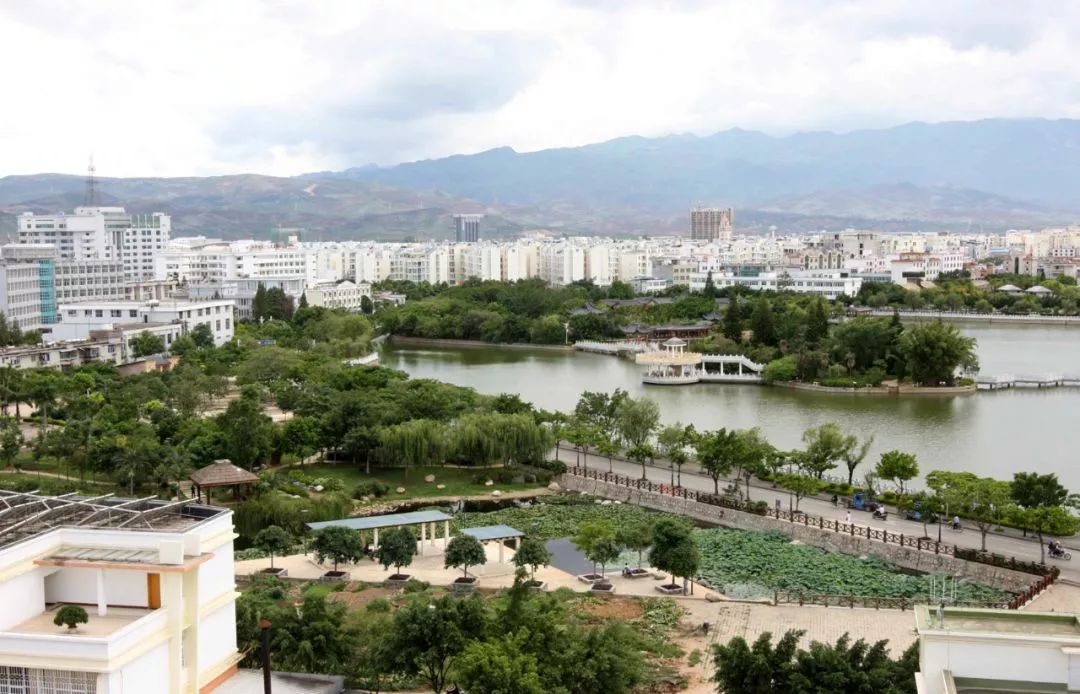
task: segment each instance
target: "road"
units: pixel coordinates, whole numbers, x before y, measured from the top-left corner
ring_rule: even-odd
[[[992,552],[1021,560],[1040,561],[1040,545],[1031,539],[991,533],[987,537],[987,550]],[[891,510],[887,521],[873,520],[868,512],[852,510],[852,521],[856,524],[912,536],[923,536],[923,525],[919,522],[905,520]],[[818,515],[843,521],[847,512],[846,508],[833,506],[830,500],[806,497],[800,500],[799,509],[813,516]],[[962,532],[955,532],[946,526],[942,531],[942,542],[973,549],[981,549],[981,533],[973,525]],[[682,486],[689,489],[711,492],[715,489],[712,479],[696,471],[696,466],[684,465],[681,476]],[[789,505],[789,495],[785,490],[751,485],[751,499],[768,501],[771,508],[778,497],[786,510]],[[1061,569],[1061,578],[1080,585],[1080,555],[1075,562],[1047,560]],[[616,458],[611,463],[612,472],[636,478],[641,477],[641,465]],[[667,466],[647,466],[647,478],[658,483],[670,483],[671,473]],[[575,465],[579,459],[586,460],[586,454],[560,447],[558,459],[569,465]],[[589,453],[587,457],[587,467],[602,471],[609,470],[608,458]],[[937,539],[937,525],[928,528],[933,539]],[[728,483],[721,479],[721,490]]]

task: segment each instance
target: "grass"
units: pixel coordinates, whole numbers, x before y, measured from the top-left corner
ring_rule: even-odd
[[[376,469],[369,475],[360,468],[345,464],[331,465],[325,463],[297,467],[312,478],[336,478],[341,480],[346,491],[350,492],[359,483],[372,480],[379,481],[389,486],[391,491],[383,499],[402,499],[449,496],[484,495],[496,489],[504,492],[536,489],[542,487],[538,483],[524,484],[505,484],[497,482],[490,488],[481,483],[475,483],[474,479],[483,474],[483,469],[470,469],[435,467],[431,468],[411,468],[407,470],[400,468]],[[435,475],[435,481],[430,483],[423,480],[428,475]],[[394,491],[398,486],[407,489],[403,495]],[[436,487],[440,484],[446,485],[443,490]]]

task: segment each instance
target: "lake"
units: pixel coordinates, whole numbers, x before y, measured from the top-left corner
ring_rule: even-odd
[[[917,454],[922,472],[937,469],[964,470],[1008,480],[1015,471],[1055,472],[1068,488],[1080,491],[1080,388],[1018,389],[950,397],[922,396],[893,397],[822,394],[752,385],[702,384],[683,386],[646,386],[640,382],[640,369],[630,361],[604,355],[490,347],[438,348],[389,345],[381,352],[381,363],[419,378],[432,378],[477,389],[484,393],[512,392],[542,408],[570,411],[583,390],[608,391],[621,387],[635,397],[648,396],[659,402],[663,423],[692,423],[699,429],[759,427],[772,443],[781,448],[796,448],[805,428],[836,420],[847,432],[876,437],[868,460],[875,461],[882,451],[898,449]],[[1080,372],[1080,331],[1077,327],[1012,325],[962,325],[960,330],[977,339],[982,372],[990,375]]]

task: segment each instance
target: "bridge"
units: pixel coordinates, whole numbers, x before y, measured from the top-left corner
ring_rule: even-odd
[[[589,352],[612,355],[645,353],[646,352],[658,351],[658,344],[635,340],[594,341],[583,340],[575,342],[573,346],[575,350]]]
[[[1074,374],[1045,374],[1039,375],[1025,374],[1011,375],[999,375],[1001,376],[981,375],[976,377],[976,387],[980,390],[996,390],[1014,388],[1027,388],[1080,387],[1080,375]]]

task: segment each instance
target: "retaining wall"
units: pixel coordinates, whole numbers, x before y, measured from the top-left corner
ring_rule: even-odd
[[[732,528],[759,531],[779,531],[802,543],[831,551],[854,555],[873,555],[901,567],[924,572],[943,573],[994,586],[1015,593],[1023,593],[1040,579],[1035,575],[975,562],[964,561],[948,555],[934,553],[835,532],[825,531],[791,522],[648,491],[629,488],[605,482],[572,475],[561,475],[558,482],[565,489],[592,494],[604,498],[689,517],[700,521]]]

